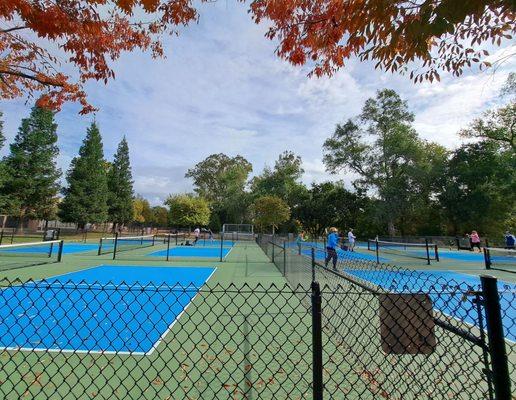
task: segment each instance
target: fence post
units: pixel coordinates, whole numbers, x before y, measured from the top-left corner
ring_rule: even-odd
[[[2,243],[4,234],[4,230],[2,229],[0,233],[0,246]]]
[[[379,249],[378,238],[376,238],[375,241],[375,247],[377,263],[379,263]]]
[[[323,400],[323,358],[322,335],[322,299],[319,282],[313,281],[311,285],[312,293],[311,297],[312,309],[312,325],[313,347],[313,400]]]
[[[481,279],[486,317],[486,323],[489,342],[489,350],[491,361],[491,369],[493,376],[493,381],[496,400],[510,400],[511,396],[511,383],[508,366],[508,361],[502,321],[500,302],[497,285],[497,279],[491,276],[483,275],[479,278]]]
[[[274,264],[275,261],[275,250],[274,239],[273,237],[272,244],[272,254],[271,259]]]

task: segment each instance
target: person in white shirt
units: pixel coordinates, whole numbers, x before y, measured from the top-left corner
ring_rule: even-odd
[[[353,234],[353,230],[354,229],[350,228],[348,233],[349,251],[354,251],[355,243],[356,236]]]
[[[195,228],[194,233],[194,237],[195,237],[194,241],[194,245],[197,244],[198,241],[200,236],[200,230],[197,226],[197,228]]]

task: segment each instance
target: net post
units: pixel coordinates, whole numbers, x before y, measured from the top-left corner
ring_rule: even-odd
[[[61,262],[62,258],[63,251],[64,245],[64,240],[60,240],[59,244],[58,255],[57,262]]]
[[[3,240],[4,234],[4,230],[2,229],[0,233],[0,245],[1,245]]]
[[[483,248],[484,256],[485,267],[487,270],[491,269],[491,263],[489,249],[485,247]]]
[[[98,252],[98,254],[96,255],[100,256],[101,254],[102,246],[103,242],[103,238],[100,238]]]
[[[180,234],[176,234],[175,237],[175,244],[177,247],[178,243],[178,235]]]
[[[170,243],[170,234],[166,237],[168,238],[167,243],[166,262],[167,261],[169,261],[169,257]],[[176,243],[177,241],[177,235],[176,237]]]
[[[481,277],[482,291],[484,299],[484,304],[488,337],[489,341],[489,350],[491,361],[491,369],[496,399],[505,399],[509,400],[511,397],[511,381],[509,373],[508,362],[502,319],[499,295],[497,285],[497,279],[491,276],[483,275]]]
[[[377,262],[379,265],[379,249],[378,238],[376,238],[375,241],[375,249]]]
[[[431,265],[430,260],[429,243],[427,238],[425,238],[425,244],[427,260],[427,265]]]
[[[370,239],[367,239],[367,250],[370,251],[371,250],[370,247]]]
[[[286,274],[286,261],[287,263],[286,256],[286,241],[283,241],[283,275],[285,278]]]
[[[315,273],[315,265],[316,267],[315,258],[315,250],[313,246],[311,249],[311,262],[312,278],[312,282],[315,282],[316,278]]]
[[[440,262],[438,247],[438,245],[437,244],[433,245],[435,246],[434,248],[436,261],[439,262]]]
[[[48,253],[48,257],[51,258],[53,252],[54,244],[55,243],[50,243],[49,251]]]
[[[152,246],[155,246],[155,243],[156,235],[153,235],[152,240]]]
[[[224,236],[224,232],[221,233],[220,250],[220,262],[224,261],[223,260],[223,250]]]
[[[323,400],[323,355],[322,332],[322,297],[319,283],[314,281],[311,285],[312,292],[311,296],[312,310],[312,327],[313,374],[313,400]]]
[[[117,231],[115,234],[115,239],[113,253],[113,260],[117,259],[116,258],[116,256],[118,241],[119,235]]]

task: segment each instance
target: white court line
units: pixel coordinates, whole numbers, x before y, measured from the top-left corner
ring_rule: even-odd
[[[212,272],[205,281],[203,285],[202,285],[194,296],[184,308],[176,317],[174,321],[170,324],[168,328],[154,344],[150,350],[147,352],[143,354],[145,355],[151,355],[156,349],[159,345],[164,339],[166,335],[170,332],[175,324],[186,310],[187,310],[188,306],[193,302],[201,290],[204,285],[208,282],[217,269],[217,267],[212,267],[214,268]]]
[[[94,354],[141,356],[150,356],[164,339],[166,335],[170,332],[174,325],[179,319],[198,295],[202,288],[210,279],[217,269],[217,267],[212,267],[213,271],[198,289],[196,294],[190,300],[183,310],[178,314],[174,320],[160,337],[153,345],[150,350],[146,352],[134,351],[124,351],[102,350],[84,350],[44,348],[20,347],[8,347],[0,346],[0,350],[15,351],[45,352],[60,353]],[[117,266],[115,265],[108,265],[102,264],[97,266],[89,267],[84,270],[106,266]],[[53,277],[66,275],[65,273],[60,275],[56,275]],[[76,272],[83,271],[82,269]],[[206,266],[201,268],[207,268]]]

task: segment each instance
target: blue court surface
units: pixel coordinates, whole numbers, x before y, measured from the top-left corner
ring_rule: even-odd
[[[98,244],[76,243],[64,243],[63,248],[63,254],[70,254],[89,251],[97,250],[99,246]],[[28,254],[41,253],[49,253],[50,249],[49,245],[42,244],[35,246],[24,246],[17,248],[7,249],[3,249],[2,252],[18,253],[22,254],[24,253]],[[55,244],[52,247],[52,252],[55,253],[59,250],[59,245]]]
[[[215,240],[203,239],[199,239],[199,241],[193,246],[197,247],[200,246],[215,247],[219,247],[220,249],[221,244],[221,240]],[[235,242],[226,240],[225,239],[222,243],[223,248],[224,247],[233,247],[235,244]],[[193,244],[193,240],[189,240],[190,243]],[[173,240],[171,240],[171,245],[173,242]]]
[[[221,249],[216,247],[208,247],[186,246],[179,246],[168,249],[169,257],[185,257],[212,258],[220,258]],[[152,257],[166,257],[167,253],[166,249],[148,253],[147,256]],[[227,256],[231,250],[231,248],[222,248],[222,255],[224,259]]]
[[[338,260],[348,259],[357,260],[376,261],[376,257],[375,253],[367,254],[369,253],[362,253],[347,251],[341,249],[337,249]],[[315,251],[315,259],[320,261],[325,259],[325,254],[326,254],[324,250],[320,249]],[[303,248],[301,252],[304,255],[311,257],[311,249],[307,249]],[[388,262],[389,260],[380,256],[379,261],[382,262]]]
[[[214,273],[215,268],[199,267],[105,266],[99,266],[88,269],[0,290],[0,347],[6,349],[88,352],[125,353],[148,355],[154,350],[200,289]]]
[[[473,301],[476,296],[462,296],[469,290],[480,290],[481,286],[479,277],[450,271],[414,271],[402,270],[398,271],[380,270],[362,270],[344,269],[345,272],[361,279],[372,283],[392,292],[402,293],[428,293],[433,302],[434,309],[438,310],[451,317],[479,327],[478,315],[475,311],[476,307]],[[512,341],[516,341],[516,330],[513,325],[513,321],[516,320],[516,309],[510,304],[516,302],[516,284],[502,281],[498,281],[500,300],[505,337]]]

